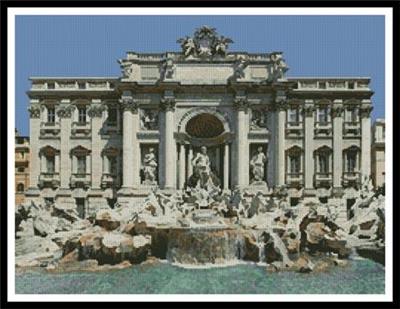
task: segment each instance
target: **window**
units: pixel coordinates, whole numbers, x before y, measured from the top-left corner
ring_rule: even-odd
[[[20,183],[17,185],[17,192],[24,192],[24,184]]]
[[[346,171],[349,172],[355,172],[357,168],[356,163],[357,165],[357,153],[355,150],[351,150],[347,152],[346,159]]]
[[[329,153],[325,152],[319,154],[319,172],[322,174],[328,174],[329,172]]]
[[[300,155],[298,154],[294,154],[289,156],[289,172],[292,174],[299,174],[300,172]]]
[[[78,156],[77,159],[77,173],[80,174],[86,174],[86,156]]]
[[[355,88],[354,84],[355,86],[354,82],[348,82],[348,88],[350,89],[354,89]]]
[[[47,110],[47,122],[50,123],[54,123],[55,121],[55,108],[53,107],[48,107]]]
[[[86,123],[86,106],[79,106],[78,109],[78,122],[81,123]]]
[[[86,86],[85,82],[79,82],[78,84],[78,88],[81,89],[85,89],[86,87]]]
[[[86,218],[85,217],[85,199],[83,198],[75,198],[76,203],[77,207],[78,216],[82,219]]]
[[[56,173],[55,172],[55,157],[53,156],[47,156],[46,159],[46,165],[47,173],[52,174]]]
[[[17,171],[21,173],[23,173],[25,170],[25,168],[23,167],[18,167]]]
[[[117,122],[117,109],[114,107],[109,107],[108,112],[108,116],[107,121],[110,126],[115,126]]]
[[[300,114],[298,109],[294,108],[290,108],[288,111],[288,122],[291,123],[298,123],[300,120],[299,114]]]
[[[115,175],[117,174],[117,157],[113,156],[109,157],[108,156],[109,162],[109,168],[110,170],[109,169],[110,174]]]
[[[329,122],[329,118],[330,108],[328,106],[318,107],[317,118],[317,122],[322,123],[327,123]]]
[[[55,89],[55,83],[53,82],[49,82],[51,83],[47,83],[47,88],[50,89]]]
[[[326,82],[319,82],[319,89],[326,89]]]
[[[358,116],[359,112],[358,108],[348,108],[346,111],[346,121],[351,122],[357,122],[358,120]]]

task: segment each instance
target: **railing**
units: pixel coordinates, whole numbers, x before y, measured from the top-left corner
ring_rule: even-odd
[[[301,172],[297,173],[286,173],[286,184],[290,186],[302,186],[304,182],[303,179],[303,173],[299,173]]]
[[[286,136],[287,135],[292,135],[299,136],[303,134],[303,123],[299,121],[295,122],[286,122],[285,127]]]
[[[356,121],[347,121],[343,123],[343,134],[345,135],[360,136],[361,134],[361,127],[360,122]]]
[[[355,172],[343,172],[343,185],[346,186],[353,185],[357,185],[361,184],[361,173],[359,172],[353,171]]]
[[[314,186],[317,187],[330,186],[333,182],[332,174],[331,172],[325,173],[318,172],[314,174]]]
[[[43,172],[39,175],[39,187],[48,187],[55,188],[59,186],[60,184],[60,175],[59,173],[55,173]]]
[[[42,122],[40,125],[40,134],[42,137],[45,136],[53,136],[51,137],[57,136],[60,132],[61,131],[59,122]]]
[[[72,135],[77,136],[81,135],[82,136],[89,136],[91,132],[91,129],[90,122],[73,122],[72,125],[71,131]]]
[[[70,185],[72,188],[79,187],[90,187],[91,183],[91,174],[87,173],[73,173],[71,176],[70,181]]]
[[[314,127],[314,133],[316,136],[321,135],[328,135],[328,136],[332,134],[332,123],[330,122],[315,122]]]

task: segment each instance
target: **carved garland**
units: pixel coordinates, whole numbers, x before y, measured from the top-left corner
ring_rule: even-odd
[[[173,111],[175,109],[176,101],[174,96],[166,96],[161,99],[161,109],[163,109],[165,111]]]
[[[372,112],[373,108],[373,107],[369,105],[367,106],[361,106],[360,113],[360,114],[362,118],[366,118],[370,117],[370,113]]]
[[[40,112],[41,114],[40,107],[36,105],[31,105],[28,109],[30,116],[30,118],[40,118]]]
[[[333,118],[338,117],[342,117],[344,110],[343,106],[333,106],[331,109],[331,114]]]
[[[139,101],[134,99],[131,97],[124,97],[119,100],[119,101],[124,111],[128,110],[134,113],[137,113],[139,108]]]
[[[71,104],[64,106],[60,106],[57,111],[57,113],[58,117],[63,118],[69,118],[71,117],[73,112],[75,108],[75,106]]]
[[[98,117],[102,117],[103,111],[105,111],[107,107],[102,104],[94,104],[96,105],[92,105],[89,107],[88,114],[91,118]]]
[[[242,110],[247,111],[249,107],[249,102],[246,96],[240,95],[242,96],[237,96],[235,97],[233,102],[234,107],[238,110]]]

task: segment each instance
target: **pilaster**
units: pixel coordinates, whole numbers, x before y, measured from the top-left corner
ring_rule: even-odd
[[[371,147],[372,143],[371,134],[371,121],[370,114],[372,110],[371,101],[369,100],[362,100],[361,108],[360,112],[361,120],[361,166],[362,182],[367,177],[369,178],[371,175]]]
[[[344,112],[342,100],[335,100],[332,107],[333,129],[333,190],[335,195],[340,195],[342,188],[343,162],[343,116],[343,112]]]
[[[304,110],[304,164],[303,166],[305,185],[304,195],[315,195],[313,186],[314,168],[313,152],[314,148],[314,116],[315,108],[313,100],[305,100]]]
[[[274,108],[276,112],[276,130],[277,128],[276,137],[276,169],[275,167],[276,175],[276,186],[281,187],[285,185],[285,130],[286,112],[287,106],[286,97],[283,93],[279,93],[275,99]]]

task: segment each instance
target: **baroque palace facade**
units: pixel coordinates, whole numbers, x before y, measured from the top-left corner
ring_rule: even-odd
[[[28,200],[39,202],[51,201],[77,208],[81,216],[86,216],[100,207],[112,206],[116,203],[136,203],[148,195],[155,186],[167,195],[184,189],[193,173],[196,158],[203,153],[209,162],[209,166],[221,189],[228,192],[235,189],[266,193],[283,192],[295,203],[297,199],[310,197],[324,199],[331,197],[354,198],[363,182],[369,179],[371,172],[371,100],[370,79],[365,77],[343,78],[288,78],[284,75],[288,69],[281,52],[263,53],[227,52],[231,39],[218,35],[214,28],[205,26],[196,30],[193,36],[180,39],[182,52],[150,53],[128,52],[125,59],[119,60],[123,75],[117,78],[89,77],[85,78],[33,77],[29,97],[31,156],[30,187],[26,194]]]

